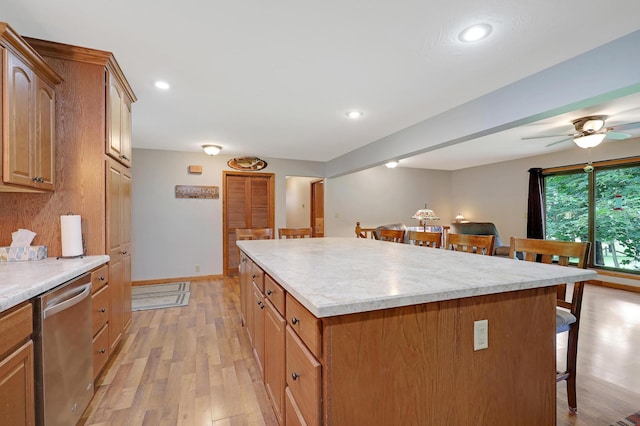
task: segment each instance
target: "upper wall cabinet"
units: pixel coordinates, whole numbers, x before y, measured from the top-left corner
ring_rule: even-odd
[[[106,153],[127,167],[131,167],[132,150],[131,139],[131,112],[132,96],[126,91],[121,79],[113,67],[108,66],[106,76],[107,80],[106,84],[107,90],[107,123],[106,146]]]
[[[0,191],[53,191],[55,187],[55,86],[61,83],[62,79],[30,46],[5,23],[0,23],[0,43],[2,87],[7,89],[2,94],[0,121],[2,130],[0,134],[0,140],[2,148],[2,183]]]

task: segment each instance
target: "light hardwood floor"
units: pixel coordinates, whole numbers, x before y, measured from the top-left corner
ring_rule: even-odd
[[[251,354],[246,333],[239,321],[239,298],[237,277],[223,280],[192,281],[190,305],[185,307],[134,312],[132,324],[117,356],[98,380],[95,396],[81,421],[82,425],[273,425],[277,424]],[[566,384],[558,383],[558,425],[598,426],[610,424],[640,410],[640,295],[601,287],[586,286],[579,346],[578,375],[578,415],[569,414],[566,403]],[[559,348],[565,344],[558,340]]]

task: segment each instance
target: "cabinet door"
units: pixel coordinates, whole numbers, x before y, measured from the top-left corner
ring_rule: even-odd
[[[121,86],[111,74],[107,72],[108,89],[107,96],[107,142],[106,153],[119,161],[127,167],[131,167],[131,154],[132,150],[131,137],[131,109],[130,102]]]
[[[121,106],[123,101],[123,91],[108,71],[107,74],[107,85],[108,89],[107,96],[107,148],[106,152],[115,159],[120,160],[123,154],[122,149],[121,131],[122,123],[122,118],[121,114],[122,110]]]
[[[253,340],[253,353],[259,368],[260,376],[264,378],[264,310],[265,306],[264,301],[264,296],[254,284],[253,287]]]
[[[32,124],[34,119],[34,77],[32,72],[19,58],[6,51],[6,85],[6,116],[7,138],[3,144],[3,180],[7,183],[29,186],[34,186],[35,171],[33,170],[34,140]]]
[[[128,169],[122,165],[112,160],[108,160],[107,164],[106,189],[107,198],[106,202],[107,212],[107,249],[111,259],[109,263],[109,272],[111,300],[111,314],[109,318],[110,328],[109,326],[110,344],[112,349],[116,346],[124,330],[131,321],[131,255],[130,251],[131,243],[130,209],[131,203],[131,177]]]
[[[121,106],[121,162],[130,168],[132,164],[132,152],[131,129],[131,103],[124,97]]]
[[[35,153],[34,158],[35,184],[38,188],[50,190],[54,190],[55,184],[55,142],[56,138],[55,129],[55,90],[39,78],[35,77],[36,86],[35,125]]]
[[[34,384],[34,371],[33,344],[30,339],[28,342],[4,359],[0,361],[0,402],[0,423],[8,425],[35,425]]]
[[[240,300],[241,308],[240,315],[241,321],[244,326],[247,326],[247,311],[248,301],[246,297],[247,292],[247,288],[251,283],[250,279],[251,269],[250,263],[248,258],[245,254],[241,252],[240,255],[239,272],[240,294]]]
[[[274,412],[280,424],[283,424],[285,411],[285,334],[286,322],[271,302],[267,299],[265,303],[264,332],[265,347],[264,356],[264,381],[266,390],[274,408]]]

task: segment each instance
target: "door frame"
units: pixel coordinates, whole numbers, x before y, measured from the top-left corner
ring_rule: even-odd
[[[230,276],[229,272],[228,261],[229,252],[228,254],[228,235],[227,206],[228,202],[227,197],[227,176],[252,177],[264,177],[269,178],[269,185],[271,193],[269,203],[269,227],[275,230],[275,173],[244,172],[223,170],[222,187],[222,199],[223,203],[222,208],[222,218],[223,222],[222,226],[223,238],[223,273],[225,277]]]
[[[315,193],[316,185],[320,182],[323,186],[323,204],[322,202],[323,210],[323,222],[325,217],[324,201],[324,196],[325,192],[324,189],[325,178],[321,178],[310,181],[310,225],[312,229],[312,236],[316,237],[315,215],[316,209],[316,198]],[[323,225],[323,231],[322,236],[324,236],[324,222]]]

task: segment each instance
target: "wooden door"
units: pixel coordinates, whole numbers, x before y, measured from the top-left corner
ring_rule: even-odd
[[[311,207],[310,211],[311,217],[311,226],[313,230],[313,237],[324,237],[324,180],[319,180],[311,181]]]
[[[223,171],[223,263],[225,276],[238,274],[239,252],[236,243],[235,229],[240,228],[274,228],[274,175],[263,173],[247,173]]]

